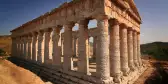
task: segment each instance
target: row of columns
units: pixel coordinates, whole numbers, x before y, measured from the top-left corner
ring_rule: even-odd
[[[97,18],[97,31],[98,29],[97,35],[94,41],[94,47],[96,51],[95,53],[94,51],[94,56],[96,56],[96,76],[102,80],[103,81],[105,81],[111,79],[111,75],[113,77],[115,82],[119,82],[120,80],[120,76],[124,75],[127,76],[129,71],[134,71],[137,67],[142,65],[142,62],[140,56],[140,54],[139,33],[134,30],[133,29],[120,24],[117,20],[111,20],[110,21],[108,17],[100,16],[102,17]],[[54,64],[58,66],[61,66],[61,55],[62,55],[61,51],[63,52],[63,66],[62,65],[63,70],[73,70],[73,59],[72,61],[73,53],[72,45],[73,47],[72,41],[73,43],[72,34],[72,28],[74,27],[74,23],[69,23],[65,25],[64,26],[64,34],[63,41],[59,46],[58,43],[60,39],[60,31],[62,27],[63,26],[59,26],[57,27],[52,29],[52,37],[50,37],[51,35],[51,30],[43,31],[39,31],[37,34],[35,33],[32,34],[32,38],[30,37],[28,44],[28,53],[30,53],[26,56],[30,56],[29,58],[36,61],[36,60],[41,63],[47,63],[47,60],[50,60],[49,56],[52,55],[52,59]],[[85,19],[86,20],[82,20],[78,21],[79,27],[78,48],[78,72],[80,72],[86,74],[90,74],[89,71],[89,60],[88,58],[89,56],[87,52],[89,52],[88,43],[89,36],[88,35],[88,26],[89,20]],[[23,53],[19,56],[23,56],[23,55],[26,51],[26,41],[25,39],[24,46],[23,48],[23,42],[14,42],[14,43],[18,43],[17,46],[18,51],[16,52],[20,52]],[[52,39],[52,54],[49,54],[50,51],[49,47],[51,39]],[[63,48],[63,51],[61,49]],[[12,44],[15,45],[17,44]],[[63,43],[63,47],[62,46]]]

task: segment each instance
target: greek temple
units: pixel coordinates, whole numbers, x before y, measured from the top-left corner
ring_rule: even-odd
[[[45,70],[44,75],[56,84],[133,84],[144,71],[146,69],[141,59],[140,46],[140,24],[142,23],[141,18],[135,4],[133,0],[72,0],[74,1],[64,3],[57,8],[54,9],[16,28],[11,31],[12,41],[12,52],[11,56],[15,58],[20,60],[24,60],[30,66],[36,68],[40,68],[41,70]],[[95,20],[97,27],[89,28],[88,25],[91,20]],[[77,30],[73,30],[75,25],[77,25]],[[91,43],[89,38],[93,38]]]

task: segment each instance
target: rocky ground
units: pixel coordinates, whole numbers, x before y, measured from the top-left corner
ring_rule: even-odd
[[[158,61],[153,59],[149,59],[149,60],[144,61],[146,65],[147,67],[148,65],[148,68],[138,79],[134,84],[168,84],[168,79],[167,81],[168,77],[168,61]]]
[[[0,84],[45,84],[40,78],[31,72],[27,70],[17,66],[10,62],[6,60],[1,60],[0,58]]]

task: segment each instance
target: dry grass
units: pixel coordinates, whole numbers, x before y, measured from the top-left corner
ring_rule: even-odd
[[[0,60],[0,84],[44,84],[44,82],[37,76],[29,71],[17,66],[6,60]]]

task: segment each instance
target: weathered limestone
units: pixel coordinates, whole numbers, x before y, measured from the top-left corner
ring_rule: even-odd
[[[35,33],[31,34],[33,35],[33,38],[32,41],[33,39],[32,44],[32,59],[33,61],[37,61],[37,34]]]
[[[27,55],[29,60],[33,59],[32,58],[32,52],[31,54],[32,50],[32,37],[30,35],[28,38],[28,54]]]
[[[28,59],[27,54],[27,37],[24,37],[23,40],[23,55],[25,59]]]
[[[49,49],[50,37],[51,31],[47,29],[46,31],[45,29],[44,36],[45,36],[44,39],[44,45],[45,43],[44,50],[44,62],[46,65],[49,60]]]
[[[138,59],[137,54],[138,56],[137,51],[137,33],[134,29],[133,34],[133,56],[135,67],[138,67]]]
[[[135,70],[133,58],[133,32],[132,28],[128,28],[128,63],[130,70],[134,71]]]
[[[97,37],[93,37],[93,59],[97,58],[96,57],[96,55],[97,51],[96,53],[97,48],[96,50],[97,46]]]
[[[142,66],[141,54],[140,47],[140,33],[138,33],[137,38],[137,50],[138,56],[137,54],[138,58],[139,66]]]
[[[43,72],[49,75],[54,76],[56,80],[60,80],[64,83],[69,83],[74,84],[74,82],[80,84],[128,84],[126,83],[133,84],[129,82],[137,79],[139,75],[143,72],[142,62],[140,52],[140,29],[141,19],[133,1],[134,0],[77,0],[79,1],[73,0],[70,2],[68,2],[53,10],[44,14],[37,18],[24,24],[17,28],[11,31],[12,33],[12,56],[18,55],[17,57],[33,63],[33,64],[37,63],[37,66],[43,67],[46,71]],[[89,45],[92,40],[89,43],[89,37],[93,37],[93,58],[96,58],[96,62],[89,59],[91,48]],[[93,28],[88,28],[88,24],[90,20],[97,20],[97,27]],[[71,31],[75,24],[78,24],[78,31]],[[52,71],[47,71],[52,69]]]
[[[39,30],[38,35],[38,47],[37,60],[39,63],[44,63],[44,41],[43,32],[40,32]]]
[[[110,26],[110,31],[111,29],[110,34],[110,71],[111,69],[110,73],[113,78],[114,76],[114,81],[116,82],[120,82],[121,70],[120,72],[121,69],[120,64],[121,66],[120,61],[120,38],[119,31],[120,27],[119,26],[119,22],[116,20],[111,20],[110,23],[111,23]]]
[[[72,55],[73,57],[72,48],[72,29],[74,25],[73,23],[69,23],[65,25],[64,26],[64,48],[63,53],[64,51],[64,56],[63,69],[66,70],[73,70],[73,66]]]
[[[63,26],[56,26],[58,27],[54,27],[53,30],[52,40],[53,44],[53,64],[59,66],[61,66],[61,50],[58,45],[59,40],[61,40],[60,37],[60,31],[62,27]]]
[[[89,59],[88,58],[89,56],[87,50],[88,52],[88,45],[89,47],[88,42],[88,26],[87,26],[89,21],[87,20],[82,20],[80,21],[79,22],[79,31],[78,46],[78,52],[79,54],[78,59],[79,57],[78,62],[78,71],[84,73],[85,74],[89,74]]]
[[[128,74],[129,69],[128,64],[128,52],[127,45],[128,47],[127,42],[127,29],[125,25],[123,24],[122,23],[120,30],[120,53],[121,67],[121,71],[122,71],[124,76],[127,76]]]
[[[110,77],[110,69],[109,54],[109,45],[106,44],[109,44],[109,39],[108,32],[109,34],[108,30],[109,32],[108,27],[108,18],[105,16],[101,16],[98,18],[97,19],[98,34],[97,38],[98,40],[97,44],[98,46],[97,50],[98,48],[98,54],[96,58],[96,64],[97,62],[96,71],[97,74],[96,74],[100,79],[100,80],[105,82],[106,83],[104,84],[109,83],[112,81]]]

